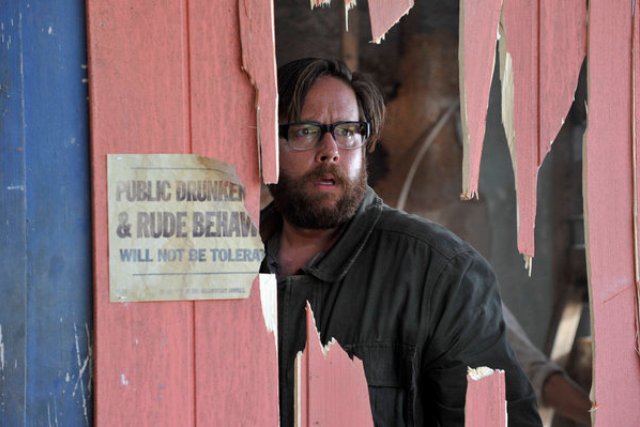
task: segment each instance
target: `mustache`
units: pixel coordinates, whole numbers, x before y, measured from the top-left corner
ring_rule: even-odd
[[[304,180],[314,180],[319,179],[328,174],[333,175],[337,184],[344,186],[347,181],[348,181],[348,177],[344,173],[337,165],[333,164],[321,164],[312,170],[306,173],[303,177]]]

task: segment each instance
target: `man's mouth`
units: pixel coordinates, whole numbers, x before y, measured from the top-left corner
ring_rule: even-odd
[[[332,177],[323,177],[319,180],[319,184],[324,185],[336,185],[336,180]]]

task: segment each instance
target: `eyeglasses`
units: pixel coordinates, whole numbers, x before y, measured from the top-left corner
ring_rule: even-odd
[[[350,150],[360,148],[369,136],[370,126],[368,122],[348,122],[346,121],[329,124],[311,123],[292,123],[279,125],[279,136],[287,141],[290,148],[296,151],[304,151],[314,149],[325,133],[330,133],[339,148]]]

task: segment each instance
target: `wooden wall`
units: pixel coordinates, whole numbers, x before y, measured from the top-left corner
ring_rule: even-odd
[[[242,71],[239,16],[240,1],[177,1],[102,2],[93,0],[88,2],[89,58],[91,105],[94,250],[95,280],[94,291],[96,344],[95,422],[97,426],[277,425],[278,421],[275,336],[267,328],[262,312],[261,293],[256,280],[249,300],[118,304],[109,302],[106,179],[106,155],[110,153],[194,153],[212,157],[233,164],[245,187],[248,210],[257,224],[260,184],[254,90],[247,75]],[[265,43],[269,34],[254,34]]]

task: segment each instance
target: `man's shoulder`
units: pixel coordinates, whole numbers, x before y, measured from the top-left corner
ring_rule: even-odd
[[[434,251],[446,258],[450,259],[467,253],[476,255],[476,251],[465,241],[443,226],[423,217],[392,208],[384,204],[379,220],[376,225],[375,232],[384,235],[386,239],[400,240],[412,245],[423,246],[429,250]]]

